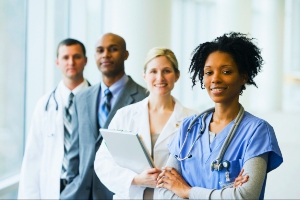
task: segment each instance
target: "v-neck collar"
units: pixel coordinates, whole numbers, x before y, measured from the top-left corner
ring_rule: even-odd
[[[233,125],[235,119],[231,121],[228,125],[225,126],[221,132],[217,134],[213,141],[209,144],[209,125],[211,121],[213,114],[214,113],[210,113],[207,117],[205,121],[206,125],[205,130],[203,136],[203,142],[207,143],[206,144],[206,150],[205,148],[206,155],[209,155],[207,159],[205,160],[209,159],[209,157],[217,151],[218,152],[219,152],[229,132]]]

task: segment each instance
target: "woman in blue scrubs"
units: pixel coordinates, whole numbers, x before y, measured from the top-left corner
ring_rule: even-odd
[[[239,102],[239,97],[246,88],[245,84],[257,86],[253,79],[261,70],[263,62],[260,49],[253,43],[253,39],[244,34],[232,32],[219,37],[212,41],[201,44],[194,50],[190,70],[192,77],[193,87],[198,80],[204,90],[204,87],[215,104],[213,112],[208,113],[206,117],[202,116],[196,119],[185,142],[188,127],[196,116],[186,118],[177,134],[169,145],[170,156],[166,166],[158,178],[159,198],[166,199],[188,198],[193,199],[263,199],[267,177],[267,173],[278,167],[283,161],[276,137],[272,126],[265,121],[245,111]],[[249,181],[238,187],[232,187],[232,183],[242,169],[244,175],[249,175]],[[231,130],[237,121],[240,116],[240,122],[237,126],[229,143],[226,136],[232,134]],[[222,158],[217,160],[224,143],[229,144]],[[203,133],[200,131],[204,127]]]

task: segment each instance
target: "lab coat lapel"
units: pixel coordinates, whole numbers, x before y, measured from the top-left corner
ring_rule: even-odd
[[[53,117],[55,116],[55,131],[54,140],[47,141],[52,143],[51,146],[53,146],[51,154],[49,151],[49,157],[48,161],[54,161],[54,163],[48,164],[49,168],[51,168],[50,172],[49,180],[51,180],[52,184],[55,185],[53,181],[59,179],[60,176],[62,163],[64,155],[64,125],[63,114],[64,106],[62,102],[63,102],[61,86],[57,88],[56,97],[55,95],[58,105],[58,110]],[[55,187],[55,190],[58,191],[59,187]],[[56,177],[55,179],[53,178]]]
[[[174,97],[173,99],[175,102],[174,110],[172,114],[167,122],[159,136],[155,145],[156,146],[160,145],[163,141],[172,136],[179,130],[179,126],[185,117],[183,114],[183,107]]]
[[[64,128],[63,115],[63,111],[64,107],[62,103],[60,102],[63,102],[61,94],[61,92],[60,88],[57,89],[59,90],[58,93],[59,95],[56,96],[57,101],[59,105],[58,106],[58,112],[56,112],[56,132],[58,135],[57,146],[63,153],[64,149],[63,151],[64,143]],[[61,147],[63,148],[60,148]]]
[[[63,151],[63,147],[64,145],[60,145],[61,142],[63,144],[64,144],[64,130],[63,113],[64,107],[63,103],[62,92],[60,85],[57,89],[58,91],[56,93],[56,98],[58,105],[58,111],[56,113],[56,133],[58,133],[59,134],[58,141],[57,141],[59,144],[56,145],[62,146],[61,150]],[[59,84],[63,84],[62,82]]]
[[[135,114],[136,115],[133,115],[135,123],[136,124],[138,124],[138,132],[139,136],[141,136],[146,147],[147,147],[149,154],[151,154],[151,139],[149,121],[148,102],[149,101],[148,97],[141,101],[141,106],[140,106]]]

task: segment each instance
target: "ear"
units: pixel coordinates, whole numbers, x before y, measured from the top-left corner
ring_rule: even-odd
[[[129,56],[129,53],[126,49],[124,56],[124,60],[127,60]]]
[[[59,62],[57,58],[55,61],[56,66],[58,67],[59,66]]]
[[[248,80],[248,75],[247,74],[243,74],[241,75],[242,79],[242,85],[246,84]]]
[[[180,72],[178,72],[177,74],[176,72],[176,77],[175,82],[177,82],[180,77]]]
[[[85,57],[85,67],[88,61],[88,57]]]
[[[146,82],[146,76],[145,72],[142,73],[144,81]]]

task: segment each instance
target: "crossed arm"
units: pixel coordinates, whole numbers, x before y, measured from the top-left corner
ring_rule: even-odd
[[[181,175],[181,168],[176,158],[171,155],[170,156],[167,163],[167,167],[163,168],[163,172],[158,176],[158,182],[157,187],[161,189],[159,189],[159,199],[182,199],[182,198],[199,199],[258,199],[260,195],[263,184],[266,177],[266,173],[268,157],[268,152],[257,157],[255,157],[246,161],[240,174],[247,175],[250,177],[248,181],[244,183],[240,181],[237,185],[236,183],[234,188],[228,188],[217,190],[213,189],[209,189],[198,187],[192,187],[188,185]],[[238,179],[243,179],[240,175]]]

